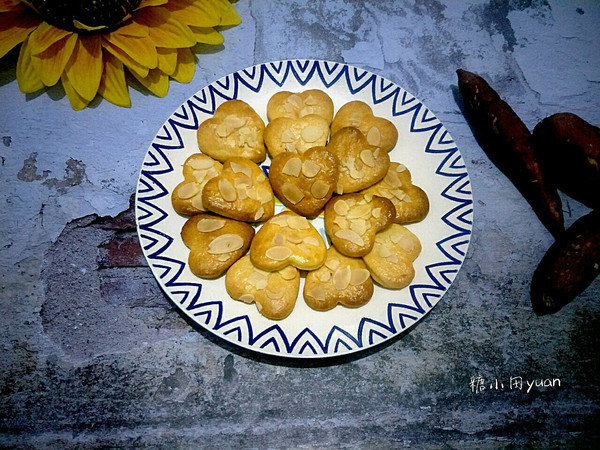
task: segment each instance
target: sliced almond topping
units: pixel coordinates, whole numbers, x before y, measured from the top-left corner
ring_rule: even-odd
[[[368,131],[366,136],[367,142],[371,145],[376,146],[378,147],[381,143],[381,133],[379,129],[377,127],[373,126]]]
[[[316,238],[311,236],[306,236],[308,237],[304,237],[303,242],[308,245],[318,247],[322,241],[320,243],[319,239]]]
[[[370,276],[370,273],[368,269],[360,268],[355,268],[351,270],[351,275],[350,284],[353,285],[360,285],[368,280]]]
[[[213,254],[221,254],[235,251],[240,249],[244,246],[244,241],[242,237],[236,234],[229,234],[224,234],[217,237],[210,242],[208,246],[208,253]]]
[[[402,200],[404,202],[408,203],[412,201],[412,199],[409,195],[405,193],[405,195]]]
[[[333,208],[336,214],[343,216],[347,215],[349,210],[349,206],[347,202],[342,199],[335,202]]]
[[[283,287],[276,291],[269,289],[268,288],[265,292],[267,297],[271,299],[272,300],[278,300],[282,298],[285,294],[285,287]]]
[[[367,226],[367,221],[359,218],[351,222],[351,224],[350,229],[358,234],[362,236],[366,231],[368,227]]]
[[[402,184],[397,174],[397,172],[392,171],[388,171],[383,180],[385,183],[394,188],[400,187]]]
[[[231,258],[232,255],[229,253],[222,253],[224,254],[220,254],[217,256],[217,260],[221,262],[224,262]]]
[[[405,165],[400,163],[399,162],[396,168],[396,172],[400,173],[403,172],[407,169]]]
[[[302,216],[297,216],[293,215],[295,216],[288,216],[287,220],[290,227],[297,230],[303,230],[308,229],[310,228],[310,224],[306,218]]]
[[[323,287],[319,285],[314,285],[311,289],[307,291],[307,295],[317,300],[318,300],[322,301],[326,299],[326,293]]]
[[[302,164],[302,172],[304,176],[308,178],[312,178],[317,175],[320,171],[321,170],[321,166],[313,161],[307,160]]]
[[[289,226],[288,223],[288,217],[283,215],[277,215],[270,219],[268,223],[277,225],[281,227],[285,227]]]
[[[365,177],[365,173],[362,170],[350,169],[349,173],[352,178],[357,180],[361,179]]]
[[[278,272],[284,280],[291,280],[297,277],[297,271],[294,267],[288,266]]]
[[[362,203],[350,209],[347,215],[347,219],[351,220],[364,217],[369,217],[372,211],[371,206],[367,203]]]
[[[203,178],[208,180],[209,179],[213,178],[219,175],[219,171],[213,166],[214,167],[210,167],[206,172]],[[196,176],[195,173],[194,171],[194,176]]]
[[[333,223],[337,225],[341,228],[349,228],[350,226],[350,221],[345,218],[341,216],[336,216],[334,220],[333,219]]]
[[[291,157],[285,164],[282,169],[282,173],[290,176],[297,177],[300,175],[302,168],[302,160],[298,157]]]
[[[361,114],[357,112],[352,112],[349,118],[349,121],[351,125],[351,126],[359,128],[362,122],[362,116]]]
[[[377,219],[381,217],[381,208],[377,207],[371,211],[372,216]]]
[[[286,144],[293,143],[297,138],[297,137],[293,131],[294,130],[288,129],[284,129],[281,134],[280,141],[283,143],[288,143]]]
[[[281,246],[285,244],[286,240],[286,238],[284,234],[280,233],[275,233],[272,240],[273,244],[277,246]]]
[[[318,104],[318,100],[311,94],[308,94],[304,100],[304,104],[307,105],[314,106]]]
[[[311,114],[314,114],[315,111],[313,107],[311,106],[306,106],[300,110],[298,114],[300,118]]]
[[[266,288],[268,284],[268,277],[266,276],[256,281],[255,286],[258,290],[261,290]]]
[[[311,186],[311,193],[313,197],[317,199],[321,199],[325,197],[328,193],[330,189],[330,185],[326,182],[321,180],[316,180]]]
[[[298,153],[298,151],[295,144],[293,143],[286,143],[285,146],[285,150],[292,153]]]
[[[241,173],[245,175],[249,178],[251,179],[252,177],[252,168],[238,163],[234,161],[230,161],[229,165],[231,169],[234,173]]]
[[[218,137],[225,138],[229,136],[233,131],[233,127],[228,123],[227,122],[223,122],[216,126],[215,132]]]
[[[205,211],[205,208],[202,201],[202,196],[200,195],[195,195],[197,196],[193,197],[191,203],[192,207],[200,211]]]
[[[256,212],[254,216],[254,220],[257,221],[261,219],[265,214],[265,211],[263,207],[261,206]]]
[[[297,245],[303,243],[304,237],[300,235],[301,234],[297,232],[287,233],[287,240],[292,243]]]
[[[188,160],[187,164],[192,168],[196,170],[205,170],[209,168],[214,166],[215,162],[214,160],[209,157],[204,157],[200,158],[195,158]]]
[[[382,245],[378,247],[377,252],[382,258],[386,258],[390,256],[392,253],[392,251],[386,246]]]
[[[350,229],[339,229],[334,233],[336,237],[341,239],[346,240],[356,245],[361,247],[365,245],[363,238],[358,234]]]
[[[347,288],[350,283],[351,279],[351,270],[349,266],[345,266],[339,268],[334,272],[332,280],[334,287],[338,290],[343,290]]]
[[[360,158],[363,163],[369,167],[374,167],[376,163],[372,151],[368,149],[364,149],[366,150],[362,150],[360,154]]]
[[[304,193],[296,185],[289,183],[284,183],[282,187],[282,192],[286,199],[288,200],[293,204],[300,202],[304,197]]]
[[[303,128],[301,132],[301,136],[304,141],[308,143],[312,143],[320,139],[323,135],[323,131],[320,127],[313,125],[308,125]]]
[[[177,196],[182,199],[187,199],[192,197],[199,193],[201,189],[200,185],[194,182],[190,182],[183,185],[177,190]]]
[[[330,258],[332,259],[327,259],[325,262],[325,266],[331,270],[334,271],[340,266],[340,260],[336,258]]]
[[[282,261],[288,259],[292,254],[292,250],[285,246],[275,246],[268,249],[265,253],[267,257],[276,261]]]
[[[333,274],[329,271],[324,271],[320,274],[319,279],[320,281],[326,283],[324,282],[328,282],[331,279],[332,275]]]
[[[265,287],[269,272],[263,271],[259,269],[255,269],[247,278],[246,281],[250,284],[255,287],[259,287],[257,286],[264,281],[265,283]]]
[[[236,129],[243,127],[248,122],[248,118],[235,115],[236,114],[233,114],[226,116],[225,121],[226,122]]]
[[[384,258],[386,261],[393,264],[397,264],[399,260],[397,255],[394,253],[393,253]]]
[[[293,94],[289,95],[286,101],[290,104],[297,108],[301,108],[303,105],[303,101],[301,97],[297,94]]]
[[[390,192],[395,196],[395,197],[402,201],[407,196],[406,192],[400,189],[395,189]]]
[[[374,157],[377,159],[381,153],[381,149],[379,147],[375,149],[373,153]]]
[[[237,299],[245,303],[250,304],[254,302],[255,300],[255,299],[254,295],[247,293],[243,294]]]
[[[205,218],[197,222],[197,227],[198,231],[203,232],[210,232],[218,230],[222,228],[226,225],[226,221],[222,219]]]
[[[261,188],[257,189],[256,198],[259,201],[263,204],[270,202],[273,200],[273,195],[271,190],[267,188],[265,188],[259,189]]]
[[[224,200],[228,202],[232,202],[236,200],[237,196],[236,190],[232,183],[228,179],[223,178],[218,181],[218,188],[221,195]]]

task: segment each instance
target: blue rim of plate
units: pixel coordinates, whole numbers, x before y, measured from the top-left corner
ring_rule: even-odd
[[[469,175],[459,150],[445,127],[420,100],[393,82],[367,70],[342,63],[319,60],[286,60],[259,64],[228,75],[210,84],[185,101],[165,122],[151,143],[142,164],[136,192],[136,218],[140,242],[146,259],[158,283],[174,304],[196,324],[231,343],[266,355],[297,358],[323,358],[351,354],[377,346],[403,333],[420,321],[439,301],[451,285],[462,265],[469,246],[472,228],[473,202]],[[419,147],[411,150],[419,159],[428,159],[421,173],[412,171],[416,163],[407,164],[413,175],[421,180],[414,183],[422,186],[429,180],[435,184],[434,192],[426,191],[430,197],[432,208],[418,235],[428,249],[429,259],[416,267],[418,275],[410,286],[400,291],[386,291],[376,314],[363,313],[361,307],[352,312],[350,322],[336,323],[335,314],[318,321],[318,325],[307,323],[286,327],[286,321],[265,321],[256,317],[255,305],[242,305],[226,296],[210,295],[210,281],[190,276],[186,267],[187,253],[173,249],[181,247],[179,232],[169,221],[178,219],[170,204],[171,191],[181,175],[180,167],[173,163],[174,155],[188,155],[199,151],[192,143],[198,124],[212,115],[219,104],[232,99],[261,98],[266,105],[265,93],[280,90],[301,90],[316,87],[341,96],[345,100],[358,99],[369,103],[375,111],[385,111],[389,119],[397,123],[401,140],[403,135],[420,142]],[[423,231],[435,237],[435,242],[426,241]]]

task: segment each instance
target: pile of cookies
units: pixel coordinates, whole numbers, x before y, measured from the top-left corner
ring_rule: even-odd
[[[421,240],[403,225],[420,221],[429,213],[429,202],[426,193],[412,182],[409,170],[402,163],[390,161],[389,153],[397,144],[398,132],[393,123],[384,118],[375,116],[370,106],[360,100],[346,103],[334,114],[333,101],[324,91],[314,89],[296,93],[285,91],[274,94],[267,104],[267,125],[251,106],[240,100],[229,100],[219,105],[213,116],[200,124],[197,133],[200,152],[191,155],[183,164],[183,179],[172,192],[172,203],[176,212],[189,217],[180,234],[190,252],[188,261],[191,272],[204,279],[214,279],[225,275],[226,290],[233,299],[256,305],[261,314],[270,319],[284,319],[294,309],[304,276],[303,298],[311,308],[321,311],[330,310],[339,304],[349,307],[363,306],[372,298],[375,283],[392,290],[406,287],[415,275],[413,262],[421,252]],[[324,219],[326,236],[322,236],[310,221],[321,214]],[[271,161],[266,174],[259,166],[268,156]],[[282,212],[275,214],[276,201],[286,206]]]

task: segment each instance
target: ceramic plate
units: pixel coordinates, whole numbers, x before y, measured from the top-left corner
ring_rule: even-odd
[[[257,65],[223,77],[194,94],[168,118],[153,140],[144,159],[137,188],[136,213],[139,237],[145,256],[156,279],[175,305],[194,322],[229,342],[264,354],[298,358],[320,358],[349,354],[373,347],[398,335],[416,324],[437,304],[453,282],[465,258],[472,230],[472,197],[470,180],[459,150],[444,126],[422,102],[398,85],[367,70],[340,63],[310,60],[288,60]],[[421,222],[407,226],[421,239],[423,249],[415,264],[416,275],[410,286],[399,291],[377,287],[368,305],[355,309],[339,306],[327,312],[317,312],[307,307],[300,293],[293,313],[284,320],[274,321],[260,315],[255,306],[232,300],[225,290],[224,277],[214,280],[202,280],[193,275],[186,264],[189,251],[180,238],[180,231],[186,219],[173,211],[170,198],[171,191],[182,179],[182,164],[190,154],[197,152],[196,130],[201,122],[211,117],[218,105],[230,99],[241,99],[251,105],[267,124],[266,107],[268,99],[280,90],[296,92],[314,88],[324,90],[333,99],[335,110],[351,100],[360,100],[369,104],[377,116],[386,117],[394,123],[399,133],[398,145],[390,152],[391,160],[405,164],[412,173],[414,183],[424,189],[430,200],[430,214]],[[323,227],[317,219],[314,224],[318,229]]]

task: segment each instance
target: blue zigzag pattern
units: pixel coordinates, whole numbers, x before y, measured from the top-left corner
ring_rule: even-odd
[[[418,321],[438,302],[452,282],[464,259],[470,239],[473,209],[469,178],[461,156],[451,137],[436,117],[415,97],[393,83],[365,70],[343,64],[324,61],[302,60],[289,60],[258,65],[221,78],[197,93],[182,105],[165,123],[153,141],[144,161],[137,188],[136,211],[140,239],[146,256],[158,279],[176,304],[199,324],[230,341],[256,350],[278,355],[307,357],[337,355],[356,351],[389,339]],[[428,136],[425,152],[442,156],[442,160],[434,173],[448,181],[441,195],[452,203],[452,208],[444,214],[442,219],[448,230],[447,235],[435,244],[442,257],[440,261],[425,266],[428,283],[412,284],[409,288],[410,302],[388,302],[386,320],[381,322],[365,316],[359,320],[356,333],[334,325],[323,339],[309,328],[304,328],[295,336],[289,336],[278,323],[261,330],[254,329],[248,316],[244,315],[224,320],[222,300],[202,298],[202,283],[184,281],[180,279],[186,263],[167,256],[167,251],[173,243],[173,238],[160,229],[169,214],[159,206],[160,200],[171,195],[161,182],[161,177],[175,170],[169,160],[169,153],[185,148],[181,131],[197,129],[201,115],[212,115],[220,102],[236,98],[242,88],[257,92],[267,83],[281,87],[291,79],[303,86],[316,80],[326,88],[342,83],[351,94],[369,93],[373,104],[388,102],[392,116],[405,116],[410,118],[410,131]]]

